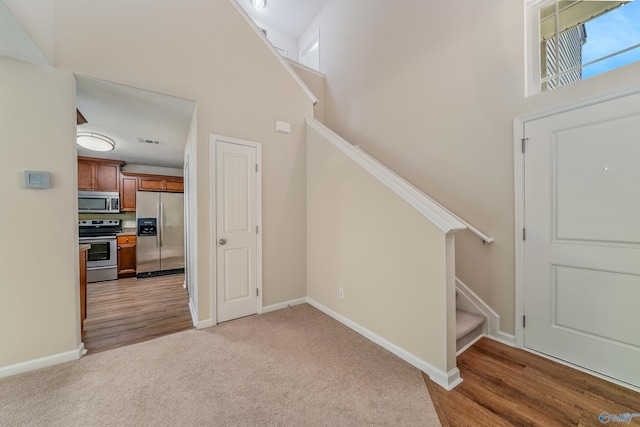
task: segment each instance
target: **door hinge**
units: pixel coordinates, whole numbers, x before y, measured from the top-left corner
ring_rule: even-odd
[[[256,234],[259,234],[259,226],[256,226]]]
[[[256,163],[255,167],[255,171],[258,172],[258,164]]]
[[[524,315],[523,314],[522,323],[523,328],[527,327],[526,326],[526,316]]]
[[[256,288],[256,296],[259,296],[259,288]]]
[[[523,228],[523,241],[527,240],[526,239],[526,228]]]
[[[526,151],[526,141],[530,138],[522,138],[521,141],[521,148],[523,155]]]

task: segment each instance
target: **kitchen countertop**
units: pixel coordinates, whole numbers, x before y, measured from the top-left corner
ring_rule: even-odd
[[[89,250],[91,247],[91,245],[89,244],[80,244],[79,247],[79,252],[81,252]]]
[[[117,236],[135,236],[137,231],[135,227],[131,228],[123,228],[121,233],[118,233]]]

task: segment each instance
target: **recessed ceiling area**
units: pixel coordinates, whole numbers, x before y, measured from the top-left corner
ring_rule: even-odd
[[[299,40],[304,32],[308,28],[325,4],[327,0],[266,0],[266,6],[260,11],[256,10],[252,5],[252,0],[237,0],[240,5],[254,21],[258,21],[275,29],[281,32],[295,40]]]
[[[116,145],[114,150],[104,153],[87,150],[78,146],[78,155],[82,156],[122,160],[128,163],[151,166],[183,168],[184,150],[196,103],[192,101],[83,76],[76,76],[77,108],[89,123],[78,125],[78,131],[94,132],[105,135],[114,140]]]

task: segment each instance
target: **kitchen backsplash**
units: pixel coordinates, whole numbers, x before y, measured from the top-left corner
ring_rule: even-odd
[[[124,228],[136,228],[136,212],[124,212],[119,214],[90,214],[82,213],[78,214],[78,220],[91,219],[121,219],[121,226]]]

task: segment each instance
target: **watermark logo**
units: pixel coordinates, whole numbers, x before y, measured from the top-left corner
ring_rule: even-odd
[[[617,423],[631,423],[634,417],[640,417],[640,413],[635,413],[611,414],[607,412],[602,412],[599,416],[599,421],[603,424],[609,424],[610,422]]]

